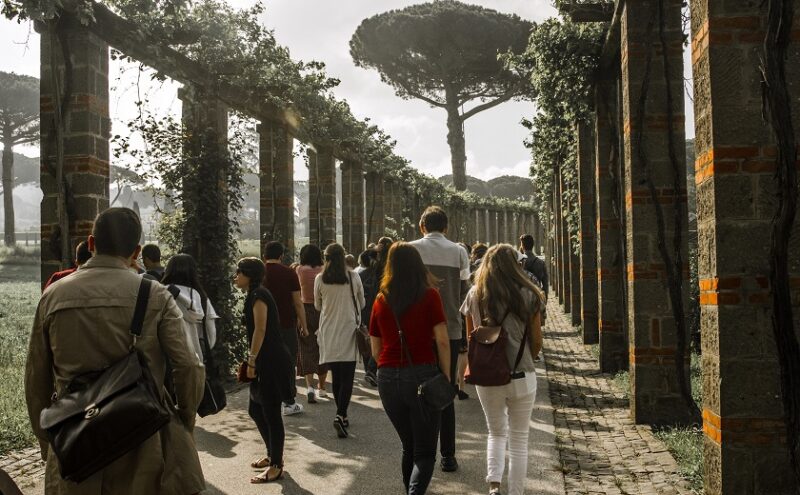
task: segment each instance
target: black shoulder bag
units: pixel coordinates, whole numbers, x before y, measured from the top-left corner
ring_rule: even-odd
[[[441,411],[453,403],[456,393],[456,389],[443,373],[440,370],[435,376],[424,381],[418,377],[417,397],[421,406],[425,406],[429,409],[436,411]],[[397,327],[402,348],[409,362],[409,366],[413,366],[413,360],[398,318],[391,308]]]
[[[203,342],[204,364],[206,368],[206,376],[203,397],[198,407],[197,413],[201,417],[216,414],[225,408],[227,404],[227,399],[225,390],[217,374],[217,370],[215,366],[211,349],[208,340],[208,336],[206,326],[206,321],[208,309],[207,298],[203,307],[204,315],[201,323],[203,335]],[[201,304],[203,304],[202,297]]]
[[[158,431],[170,421],[170,412],[164,404],[144,357],[139,354],[135,347],[138,338],[141,334],[152,282],[144,278],[140,285],[130,330],[133,337],[129,354],[106,369],[81,375],[72,380],[66,390],[66,394],[54,401],[52,405],[41,412],[40,425],[47,433],[50,445],[58,460],[62,478],[78,483],[104,468],[139,445]]]

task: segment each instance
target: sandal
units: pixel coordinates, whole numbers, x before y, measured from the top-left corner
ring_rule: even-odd
[[[283,468],[278,466],[271,466],[262,473],[250,479],[250,484],[260,484],[269,483],[277,481],[281,479],[283,474]],[[274,468],[278,470],[277,476],[269,477],[269,471]]]
[[[264,469],[269,467],[271,462],[269,457],[264,457],[250,463],[250,466],[255,469]]]

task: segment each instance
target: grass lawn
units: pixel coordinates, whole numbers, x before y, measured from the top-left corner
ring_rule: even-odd
[[[15,449],[32,445],[35,440],[29,426],[23,386],[25,361],[29,336],[36,307],[40,296],[38,259],[35,263],[25,263],[23,259],[11,264],[0,264],[0,374],[3,378],[0,388],[0,454]]]

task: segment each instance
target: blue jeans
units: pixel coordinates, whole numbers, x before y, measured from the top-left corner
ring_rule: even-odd
[[[402,475],[407,495],[421,495],[425,494],[433,474],[436,458],[437,444],[441,417],[439,413],[423,410],[417,395],[417,388],[419,383],[436,375],[438,368],[434,365],[428,364],[402,368],[379,368],[378,373],[378,390],[384,408],[400,438],[402,445]]]

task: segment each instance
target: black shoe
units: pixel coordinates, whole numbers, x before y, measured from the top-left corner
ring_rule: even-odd
[[[369,385],[373,387],[377,387],[377,381],[375,372],[371,371],[367,371],[365,374],[365,380]]]
[[[440,464],[443,472],[454,472],[458,470],[458,462],[454,456],[443,456]]]
[[[464,400],[469,399],[470,395],[462,390],[458,390],[457,395],[459,400]]]
[[[333,423],[339,438],[348,438],[348,434],[345,424],[344,426],[343,418],[339,416],[336,416]]]

